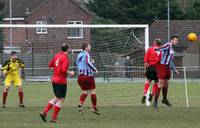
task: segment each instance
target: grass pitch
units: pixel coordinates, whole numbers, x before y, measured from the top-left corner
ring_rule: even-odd
[[[60,124],[45,123],[40,120],[39,114],[43,109],[44,105],[46,105],[48,100],[53,96],[52,88],[50,83],[28,83],[26,82],[24,87],[26,108],[18,108],[18,97],[16,88],[11,88],[8,96],[7,103],[7,109],[0,108],[0,128],[199,128],[200,126],[199,120],[200,110],[200,94],[199,92],[200,88],[199,83],[188,83],[189,98],[190,108],[186,108],[185,91],[183,83],[171,83],[169,90],[169,98],[173,105],[174,106],[170,108],[160,103],[159,104],[159,108],[160,109],[156,110],[151,107],[147,107],[140,103],[143,91],[143,83],[97,83],[98,106],[101,113],[100,116],[93,114],[90,109],[87,108],[90,106],[90,97],[87,98],[84,109],[84,114],[80,115],[77,110],[77,105],[79,101],[79,96],[81,92],[78,86],[75,82],[70,82],[68,86],[68,92],[64,106],[59,115]],[[48,116],[48,120],[50,118],[52,110]],[[3,98],[0,96],[1,100]]]

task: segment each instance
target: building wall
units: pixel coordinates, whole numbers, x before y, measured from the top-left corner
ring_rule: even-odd
[[[79,7],[74,4],[71,0],[59,0],[59,2],[58,2],[54,0],[50,0],[36,10],[31,14],[28,16],[27,21],[28,24],[34,24],[39,20],[43,20],[48,22],[48,24],[67,24],[67,21],[72,20],[79,21],[83,21],[83,24],[90,24],[92,20],[92,16],[91,16],[85,12]],[[46,49],[49,49],[53,52],[58,50],[60,48],[60,44],[64,42],[66,42],[70,44],[72,49],[80,49],[82,44],[86,42],[90,42],[90,29],[84,29],[84,34],[83,39],[68,39],[67,34],[67,30],[66,28],[62,28],[56,29],[51,28],[49,29],[48,30],[48,34],[36,34],[36,29],[28,29],[28,35],[27,39],[32,43],[33,43],[34,50],[38,51],[39,52],[44,51],[45,53]]]
[[[195,53],[195,54],[186,53],[185,55],[184,53],[183,64],[185,66],[199,66],[199,54]]]
[[[56,52],[61,49],[60,48],[60,44],[66,42],[70,44],[72,49],[80,49],[82,44],[83,43],[90,42],[90,29],[84,29],[83,36],[83,38],[79,39],[68,39],[67,35],[68,29],[66,28],[62,28],[54,29],[52,28],[48,29],[48,34],[36,34],[36,28],[29,28],[27,29],[23,28],[13,29],[13,46],[17,46],[27,50],[28,49],[29,51],[32,46],[33,50],[37,52]],[[58,2],[54,0],[48,0],[42,4],[30,13],[25,20],[26,21],[13,21],[14,24],[36,24],[36,21],[47,21],[48,24],[67,24],[67,21],[83,21],[83,24],[90,24],[92,21],[93,16],[92,16],[80,7],[70,0],[59,0],[59,2]],[[4,46],[9,46],[9,29],[3,29],[3,33],[5,37],[4,42]],[[3,23],[8,24],[9,22],[10,21],[6,21]]]
[[[188,49],[184,52],[183,65],[188,66],[200,66],[200,44],[196,42],[197,43],[189,43],[189,45]]]
[[[15,46],[19,47],[23,46],[23,45],[26,40],[26,29],[24,28],[13,28],[12,31],[12,36],[13,34],[12,38],[12,42],[13,46]],[[4,38],[3,43],[4,46],[10,46],[10,29],[8,28],[4,28],[3,31]],[[23,24],[26,22],[24,21],[13,21],[14,24]],[[9,21],[4,21],[5,24],[9,24]]]

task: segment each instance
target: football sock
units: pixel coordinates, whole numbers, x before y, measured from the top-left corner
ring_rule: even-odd
[[[94,110],[95,109],[97,104],[97,99],[96,94],[91,94],[91,99]]]
[[[146,96],[148,90],[150,85],[150,82],[146,82],[144,86],[144,96]]]
[[[152,91],[152,95],[155,96],[156,92],[156,91],[158,88],[158,84],[156,83],[154,83]]]
[[[83,105],[86,98],[87,98],[87,94],[83,93],[80,97],[80,105]]]
[[[43,113],[44,115],[48,115],[47,114],[55,104],[56,104],[57,100],[56,98],[52,99],[48,102],[48,103],[46,107],[44,108]]]
[[[23,91],[19,91],[18,93],[20,101],[20,104],[23,104]]]
[[[7,91],[3,91],[3,105],[7,104],[6,103],[7,96],[8,92]]]
[[[159,97],[161,88],[158,87],[155,94],[155,102],[157,102]]]
[[[165,99],[167,99],[168,87],[163,87],[162,89],[163,99],[167,100]]]
[[[57,116],[59,113],[62,105],[60,104],[62,103],[57,102],[54,107],[54,111],[52,115],[52,119],[55,120],[57,120]]]

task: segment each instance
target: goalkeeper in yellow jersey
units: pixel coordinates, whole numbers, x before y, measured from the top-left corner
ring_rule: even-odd
[[[1,70],[3,74],[5,77],[5,85],[3,91],[3,106],[1,107],[5,108],[6,106],[6,101],[9,89],[12,83],[15,87],[19,88],[18,89],[18,92],[20,101],[19,103],[19,107],[25,107],[24,103],[23,102],[23,94],[22,83],[21,78],[24,78],[25,74],[24,73],[24,62],[17,58],[17,52],[13,51],[12,51],[10,55],[9,61],[8,59],[2,66]]]

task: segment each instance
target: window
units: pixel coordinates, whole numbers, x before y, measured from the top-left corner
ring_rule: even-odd
[[[70,39],[83,38],[83,28],[69,28],[68,31],[68,38]],[[67,24],[72,25],[79,25],[84,23],[81,21],[68,21]]]
[[[48,32],[47,33],[47,28],[36,28],[36,33],[39,34],[47,34]],[[46,25],[47,23],[47,21],[36,21],[36,24],[39,25]]]

